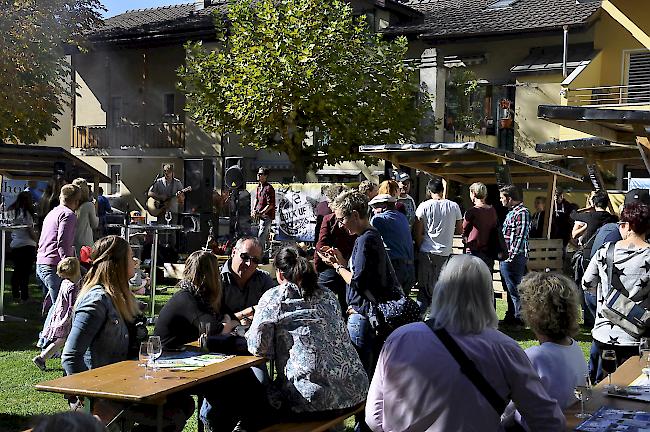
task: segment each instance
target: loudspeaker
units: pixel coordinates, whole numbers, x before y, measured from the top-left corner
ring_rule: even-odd
[[[243,171],[238,165],[234,165],[226,170],[224,181],[225,181],[225,186],[230,189],[243,189],[245,186],[245,181]]]
[[[184,214],[179,217],[179,224],[183,225],[185,234],[181,236],[184,240],[181,245],[181,251],[185,253],[190,253],[205,247],[208,238],[210,227],[209,222],[212,222],[213,230],[216,238],[218,222],[211,213],[206,213],[202,214]]]
[[[208,213],[212,212],[212,196],[215,184],[214,167],[214,163],[213,159],[186,159],[184,162],[184,187],[192,186],[192,191],[185,194],[185,211],[191,213]]]

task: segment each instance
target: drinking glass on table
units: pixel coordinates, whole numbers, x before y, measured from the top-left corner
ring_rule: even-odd
[[[605,387],[606,391],[610,391],[615,389],[611,382],[611,374],[615,372],[617,367],[617,359],[616,354],[614,350],[603,350],[601,357],[602,370],[608,374],[608,383]]]
[[[640,345],[640,363],[642,370],[643,374],[646,376],[646,380],[650,383],[650,346],[643,348]]]
[[[158,357],[162,354],[162,348],[161,341],[159,336],[150,336],[148,340],[150,345],[150,349],[149,353],[152,363],[154,372],[157,370],[156,361]]]
[[[589,374],[585,374],[584,377],[583,382],[575,387],[574,392],[575,397],[580,401],[581,408],[580,413],[574,415],[581,419],[590,417],[590,414],[585,412],[585,402],[591,398],[592,392],[592,387]]]
[[[172,215],[170,211],[167,211],[165,214],[165,218],[167,225],[170,225],[172,220]]]
[[[151,343],[147,341],[140,344],[139,357],[139,362],[138,366],[144,366],[145,370],[143,378],[146,379],[153,378],[149,373],[148,365],[151,357],[149,353],[152,351]]]

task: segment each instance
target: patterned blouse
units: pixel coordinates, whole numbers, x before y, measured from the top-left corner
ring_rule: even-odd
[[[269,389],[269,401],[277,408],[284,404],[296,413],[310,412],[349,408],[364,401],[368,392],[369,381],[342,319],[338,301],[332,292],[318,289],[307,299],[303,298],[301,290],[297,285],[288,282],[269,290],[260,298],[251,327],[246,336],[250,353],[274,360],[276,364],[277,376]]]
[[[601,312],[602,307],[611,290],[607,275],[606,254],[609,243],[599,249],[591,260],[583,276],[582,283],[583,290],[595,293],[597,301],[597,314],[592,332],[593,338],[599,342],[612,345],[633,346],[639,344],[639,339],[632,336],[603,316]],[[638,303],[642,302],[647,309],[650,305],[650,248],[634,248],[622,247],[617,244],[614,253],[613,261],[614,265],[613,274],[619,274],[621,287],[629,298]]]

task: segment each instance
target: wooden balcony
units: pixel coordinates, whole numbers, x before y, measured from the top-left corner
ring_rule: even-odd
[[[72,148],[83,149],[117,149],[140,148],[185,148],[185,123],[166,123],[128,124],[112,126],[101,125],[79,126],[74,127]]]

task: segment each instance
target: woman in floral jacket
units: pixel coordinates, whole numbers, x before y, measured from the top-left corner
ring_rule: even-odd
[[[280,285],[267,291],[260,300],[250,329],[247,334],[248,348],[252,354],[263,356],[275,361],[278,374],[268,389],[269,402],[274,409],[280,410],[280,414],[292,418],[301,417],[301,413],[309,418],[333,416],[364,401],[367,394],[369,382],[357,353],[353,346],[342,318],[337,298],[331,291],[320,289],[317,285],[317,276],[312,266],[299,250],[293,247],[286,247],[277,254],[274,261],[277,279]]]

